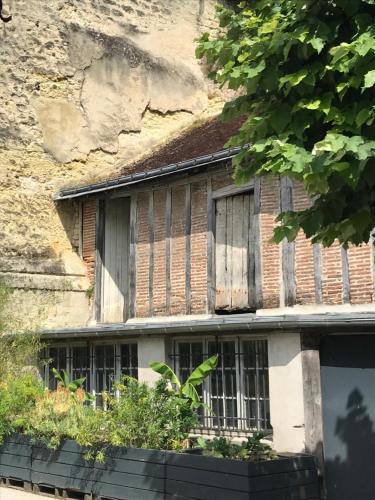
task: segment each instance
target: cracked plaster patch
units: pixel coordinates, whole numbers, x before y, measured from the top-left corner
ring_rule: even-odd
[[[65,163],[82,157],[91,151],[99,149],[109,153],[117,153],[119,146],[119,134],[125,132],[141,132],[144,112],[148,109],[164,114],[182,111],[197,113],[203,110],[207,105],[207,90],[202,76],[196,69],[179,62],[171,63],[162,58],[157,58],[139,48],[127,39],[112,38],[94,33],[74,30],[70,32],[68,51],[71,64],[78,70],[84,70],[84,78],[81,90],[80,109],[68,100],[63,99],[35,98],[33,103],[43,134],[45,150],[60,162]]]

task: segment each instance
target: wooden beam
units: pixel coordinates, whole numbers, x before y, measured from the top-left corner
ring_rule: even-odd
[[[315,333],[307,333],[301,333],[301,350],[303,377],[303,391],[304,403],[305,425],[305,442],[306,452],[314,455],[317,457],[321,475],[324,474],[323,434],[322,397],[320,369],[320,336]]]
[[[149,314],[151,318],[154,314],[153,301],[153,289],[154,267],[154,243],[155,239],[154,218],[154,193],[152,189],[149,194],[149,209],[148,213],[149,235],[149,278],[148,282],[149,294]]]
[[[316,242],[313,246],[314,273],[315,291],[315,300],[317,304],[322,304],[323,302],[322,276],[321,275],[321,246]]]
[[[172,193],[171,188],[168,188],[166,197],[165,226],[166,233],[165,240],[165,248],[166,270],[166,310],[167,314],[170,314],[171,304],[171,235],[172,213]]]
[[[191,185],[187,183],[185,193],[185,274],[186,278],[185,283],[186,310],[186,314],[191,314],[192,307],[191,300]]]
[[[257,307],[256,286],[256,273],[255,269],[256,265],[255,260],[255,241],[256,237],[255,232],[256,228],[254,222],[255,222],[254,207],[254,196],[249,196],[249,204],[248,211],[249,209],[248,221],[244,221],[248,227],[248,291],[248,302],[250,306]]]
[[[212,180],[210,176],[207,180],[207,254],[208,258],[207,267],[207,304],[208,312],[213,314],[215,311],[215,237],[214,233],[215,219],[215,202],[212,196]]]
[[[79,233],[78,252],[79,255],[82,259],[83,251],[83,202],[82,200],[78,200],[77,205],[78,203],[78,215]]]
[[[342,270],[343,292],[343,302],[346,303],[350,303],[350,287],[349,266],[347,250],[347,249],[342,246],[341,247],[341,252]]]
[[[295,242],[288,242],[285,237],[282,243],[282,272],[283,290],[284,306],[293,306],[296,301],[295,261]],[[293,187],[292,182],[289,178],[282,176],[280,183],[280,189],[281,211],[284,212],[293,210]]]
[[[254,201],[253,234],[254,253],[255,293],[255,305],[257,309],[261,309],[263,306],[262,283],[262,254],[261,243],[260,222],[261,200],[261,180],[259,177],[255,177],[254,182]]]
[[[105,200],[101,199],[97,199],[96,218],[96,248],[95,271],[95,317],[97,322],[101,322],[102,318],[101,303],[102,305],[102,269],[104,257],[104,253],[105,249],[104,246],[105,238],[104,240],[105,222]]]
[[[136,242],[137,234],[136,236],[137,213],[137,195],[131,197],[130,220],[130,242],[129,265],[129,276],[130,274],[129,283],[130,288],[129,293],[129,314],[130,318],[135,317],[136,299]]]
[[[220,188],[216,190],[212,191],[212,199],[223,198],[221,197],[232,196],[254,190],[254,181],[251,181],[241,186],[237,186],[233,184]]]

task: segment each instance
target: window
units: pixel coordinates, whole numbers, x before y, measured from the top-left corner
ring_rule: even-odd
[[[173,356],[175,368],[180,378],[184,381],[195,367],[208,357],[217,353],[219,354],[219,360],[217,368],[200,388],[202,400],[213,412],[204,407],[201,411],[202,428],[235,431],[270,430],[269,390],[268,385],[268,365],[267,340],[257,340],[239,337],[235,339],[208,338],[191,341],[175,340]]]
[[[256,306],[255,281],[255,235],[254,212],[254,197],[252,191],[241,194],[227,197],[216,200],[215,222],[215,269],[216,291],[215,308],[217,312],[246,312],[255,310]]]
[[[137,345],[135,342],[131,343],[123,343],[119,342],[112,344],[91,343],[83,344],[73,344],[65,346],[51,346],[45,350],[44,357],[48,363],[45,369],[45,381],[50,389],[55,389],[57,384],[51,368],[55,368],[60,371],[63,369],[67,371],[72,380],[79,378],[85,377],[85,389],[93,394],[97,405],[102,405],[101,392],[106,391],[111,392],[114,382],[120,380],[122,375],[126,375],[138,378],[138,368]]]

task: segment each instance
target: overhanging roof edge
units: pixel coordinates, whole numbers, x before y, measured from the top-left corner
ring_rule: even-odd
[[[95,325],[88,327],[47,330],[41,333],[44,338],[74,338],[97,337],[115,336],[124,334],[129,335],[158,335],[178,333],[213,332],[223,332],[235,329],[244,332],[256,332],[280,330],[284,331],[314,329],[319,329],[323,333],[327,331],[352,329],[359,330],[372,330],[375,334],[375,313],[353,313],[351,314],[324,314],[273,316],[269,317],[265,316],[250,318],[229,317],[200,320],[148,323],[130,323],[103,325]]]
[[[122,188],[177,173],[182,173],[198,167],[202,167],[231,158],[237,154],[243,147],[238,147],[225,149],[212,154],[198,157],[188,160],[168,165],[152,170],[145,172],[140,172],[100,182],[87,185],[81,187],[64,189],[60,191],[53,196],[53,201],[59,201],[76,198]]]

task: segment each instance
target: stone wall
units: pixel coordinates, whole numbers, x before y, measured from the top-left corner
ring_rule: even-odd
[[[77,255],[80,236],[77,232],[77,205],[55,207],[51,195],[62,187],[90,182],[117,174],[125,167],[192,124],[218,112],[222,103],[222,95],[207,82],[204,69],[194,58],[195,39],[200,33],[214,28],[214,1],[210,0],[61,0],[4,0],[4,11],[13,13],[12,22],[0,26],[1,67],[0,72],[0,276],[17,289],[18,301],[24,296],[31,309],[37,295],[46,292],[52,303],[47,314],[49,324],[76,324],[75,311],[70,315],[71,304],[80,304],[81,314],[77,318],[78,323],[90,317],[89,300],[85,292],[90,285],[84,265]]]

